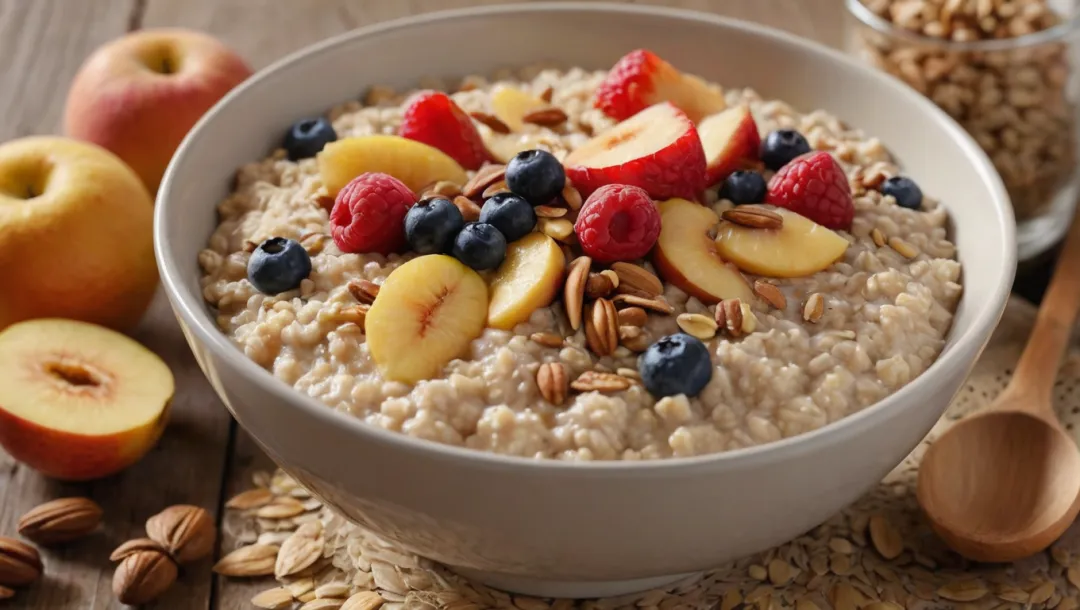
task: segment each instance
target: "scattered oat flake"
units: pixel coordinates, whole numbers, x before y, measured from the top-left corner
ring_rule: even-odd
[[[373,591],[365,591],[353,595],[345,601],[340,610],[375,610],[384,604],[385,600],[377,593]]]
[[[259,608],[267,610],[279,610],[291,606],[294,600],[292,595],[285,587],[277,587],[265,590],[257,594],[250,600],[253,605]]]
[[[341,582],[331,582],[318,586],[315,590],[316,598],[346,598],[350,590],[349,586]]]
[[[1070,567],[1067,571],[1067,579],[1075,588],[1080,589],[1080,567]]]
[[[284,519],[294,517],[306,511],[302,502],[292,497],[281,497],[276,499],[271,503],[260,507],[256,512],[256,517],[267,519]]]
[[[768,576],[770,581],[775,585],[786,585],[794,576],[794,572],[792,566],[782,559],[774,559],[769,563],[768,570]]]
[[[948,583],[938,588],[937,593],[941,597],[951,601],[964,602],[969,602],[978,600],[985,596],[989,591],[986,587],[979,579],[968,579]]]
[[[750,577],[754,579],[759,581],[763,581],[767,579],[768,575],[767,571],[765,567],[760,565],[755,564],[748,567],[748,573]]]
[[[1049,600],[1053,595],[1055,591],[1055,585],[1051,580],[1043,583],[1031,591],[1029,602],[1032,604],[1042,604]]]
[[[321,557],[324,547],[323,528],[321,522],[306,523],[298,529],[282,545],[278,555],[274,570],[275,576],[280,579],[304,570],[313,564]]]
[[[847,554],[851,554],[854,550],[851,542],[843,538],[832,538],[829,542],[829,548],[838,553]]]
[[[300,610],[338,610],[342,607],[345,600],[341,599],[327,598],[317,598],[303,604],[300,608]]]
[[[269,575],[274,573],[274,565],[279,552],[279,547],[272,545],[253,544],[239,548],[221,558],[213,567],[214,572],[225,576],[240,577],[252,577]]]
[[[274,495],[267,489],[263,488],[254,488],[241,493],[230,499],[226,504],[227,508],[239,510],[246,510],[260,507],[269,503],[274,499]]]

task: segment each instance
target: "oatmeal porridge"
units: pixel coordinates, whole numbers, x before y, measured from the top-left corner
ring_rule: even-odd
[[[726,90],[678,70],[646,50],[625,55],[610,71],[537,67],[448,83],[428,82],[410,93],[375,87],[364,98],[291,126],[280,150],[239,170],[234,192],[218,206],[220,223],[200,257],[203,292],[222,331],[252,359],[297,390],[373,425],[431,441],[523,457],[569,460],[640,460],[701,455],[767,443],[814,430],[872,405],[914,380],[939,356],[961,293],[960,266],[946,232],[946,211],[898,168],[882,143],[821,110],[805,113],[747,90]]]

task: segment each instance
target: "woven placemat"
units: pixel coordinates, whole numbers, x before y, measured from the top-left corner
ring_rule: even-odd
[[[282,472],[256,474],[253,489],[229,501],[225,525],[226,542],[233,550],[214,569],[229,576],[276,576],[277,582],[251,600],[256,607],[313,610],[515,609],[522,610],[702,609],[711,608],[882,610],[892,608],[1039,609],[1074,610],[1080,606],[1080,526],[1076,525],[1047,552],[1011,565],[976,565],[949,551],[931,531],[918,509],[913,488],[924,442],[873,491],[820,527],[789,543],[659,590],[599,600],[551,600],[509,595],[466,580],[429,561],[403,551],[335,514]],[[991,343],[964,388],[928,438],[936,437],[956,420],[987,405],[1005,385],[1031,327],[1036,310],[1028,303],[1013,299]],[[1056,390],[1058,410],[1070,431],[1080,432],[1080,351],[1074,351],[1065,363]]]

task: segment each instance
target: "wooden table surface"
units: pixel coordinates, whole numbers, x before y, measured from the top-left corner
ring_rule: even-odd
[[[39,502],[66,495],[86,495],[105,508],[105,530],[62,550],[44,552],[45,577],[0,606],[23,609],[90,610],[124,607],[112,597],[110,551],[125,540],[143,535],[144,519],[170,504],[184,503],[202,506],[220,516],[223,501],[249,486],[252,471],[273,467],[231,419],[196,365],[161,293],[135,336],[170,363],[178,384],[172,419],[160,444],[142,461],[120,475],[87,484],[64,484],[48,480],[8,458],[0,449],[0,534],[13,535],[18,516]],[[299,48],[365,24],[446,8],[499,3],[483,0],[0,0],[0,117],[0,141],[35,134],[59,133],[62,108],[69,83],[86,55],[97,46],[130,30],[177,25],[206,31],[231,45],[257,69]],[[844,22],[841,0],[659,0],[650,3],[709,11],[760,22],[840,47]],[[185,569],[178,583],[149,608],[194,610],[251,608],[248,599],[268,584],[211,577],[209,560]]]

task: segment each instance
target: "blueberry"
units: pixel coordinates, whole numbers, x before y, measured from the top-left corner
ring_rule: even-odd
[[[296,161],[301,159],[313,157],[322,150],[326,144],[336,141],[338,137],[330,121],[323,117],[302,119],[293,124],[286,135],[283,145],[286,150],[289,160]]]
[[[455,238],[452,252],[454,257],[466,265],[476,270],[484,270],[496,268],[505,257],[507,240],[497,228],[490,224],[478,222],[474,222],[465,225]]]
[[[507,186],[512,192],[521,196],[534,206],[547,204],[561,192],[565,185],[565,172],[563,166],[551,153],[541,150],[527,150],[519,153],[508,163],[505,176]]]
[[[511,193],[498,193],[485,201],[480,213],[479,222],[491,224],[502,233],[507,242],[513,242],[527,235],[536,226],[537,218],[532,206],[521,196]]]
[[[770,132],[762,144],[760,157],[768,169],[776,171],[797,157],[811,151],[811,147],[803,135],[795,130],[783,129]]]
[[[915,181],[905,176],[894,176],[884,181],[881,188],[881,192],[885,195],[890,195],[894,197],[898,205],[905,208],[914,210],[918,210],[922,207],[923,194],[921,189]]]
[[[450,249],[454,238],[464,226],[464,219],[459,209],[450,201],[444,198],[435,198],[421,201],[409,209],[404,219],[405,235],[411,249],[420,254],[434,254],[446,252]]]
[[[683,394],[689,397],[697,396],[711,379],[713,368],[708,349],[702,341],[685,333],[677,333],[662,338],[648,347],[641,357],[639,363],[639,370],[644,386],[654,398]]]
[[[248,279],[255,288],[265,294],[274,295],[297,288],[303,279],[310,275],[312,268],[311,260],[304,247],[294,240],[277,237],[273,237],[266,240],[257,247],[250,256],[247,269]]]
[[[766,194],[767,186],[763,176],[758,172],[750,170],[739,170],[734,172],[726,178],[719,193],[720,197],[728,200],[737,205],[759,203],[764,201]]]

